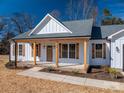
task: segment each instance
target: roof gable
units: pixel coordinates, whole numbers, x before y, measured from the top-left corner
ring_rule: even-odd
[[[93,19],[80,20],[68,21],[61,22],[61,23],[51,16],[52,15],[47,14],[35,28],[27,32],[21,34],[13,38],[14,39],[26,39],[31,38],[29,39],[40,38],[58,38],[73,37],[79,37],[90,38],[92,30],[93,20]],[[51,33],[52,32],[54,33]]]
[[[49,34],[62,33],[72,33],[72,32],[57,20],[49,14],[47,14],[41,21],[32,31],[29,35],[34,34]]]

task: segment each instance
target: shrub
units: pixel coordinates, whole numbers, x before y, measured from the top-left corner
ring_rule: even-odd
[[[104,71],[108,73],[109,73],[109,67],[108,66],[104,66]]]
[[[118,72],[115,68],[108,68],[108,71],[112,79],[115,78],[117,78],[118,74],[117,76]]]
[[[55,69],[51,66],[50,66],[48,67],[47,68],[48,72],[50,72],[54,70]]]
[[[78,74],[79,72],[79,70],[73,70],[72,73],[74,74]]]

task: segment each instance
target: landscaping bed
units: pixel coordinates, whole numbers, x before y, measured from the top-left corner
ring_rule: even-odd
[[[84,77],[94,79],[104,80],[111,81],[120,82],[124,82],[124,76],[119,72],[118,71],[116,77],[112,77],[112,75],[108,72],[104,69],[106,68],[92,68],[91,72],[89,73],[83,74],[85,73],[79,73],[79,71],[77,70],[69,71],[65,71],[58,69],[50,67],[46,67],[48,68],[45,68],[39,71],[43,72],[54,73],[58,74],[67,75],[79,77],[82,77],[86,78]]]

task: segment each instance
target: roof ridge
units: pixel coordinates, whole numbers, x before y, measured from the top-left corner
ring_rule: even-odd
[[[112,26],[124,26],[124,24],[114,24],[112,25],[102,25],[99,27],[103,27]]]
[[[69,22],[80,21],[84,21],[93,20],[93,18],[89,18],[91,19],[83,19],[77,20],[73,20],[61,21],[62,22]]]

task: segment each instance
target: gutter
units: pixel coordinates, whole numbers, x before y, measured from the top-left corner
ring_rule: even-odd
[[[90,36],[69,36],[71,37],[67,36],[69,37],[50,37],[38,38],[23,38],[11,39],[14,40],[20,40],[24,39],[22,40],[29,39],[63,39],[70,38],[68,39],[75,38],[85,38],[90,39],[92,37]]]

